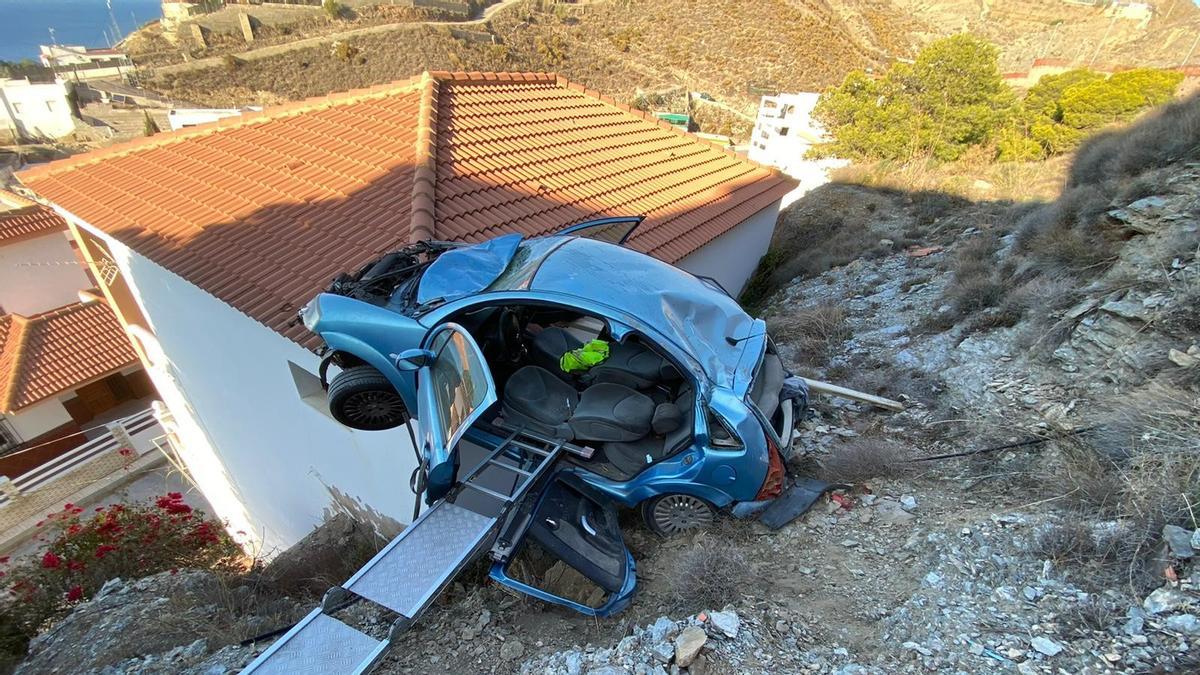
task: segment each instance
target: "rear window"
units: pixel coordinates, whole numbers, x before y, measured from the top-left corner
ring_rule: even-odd
[[[768,420],[772,419],[780,404],[780,392],[786,375],[786,371],[772,341],[768,340],[763,358],[756,370],[749,396],[754,404]]]

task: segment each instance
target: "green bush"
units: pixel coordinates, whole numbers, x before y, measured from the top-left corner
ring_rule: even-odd
[[[821,152],[851,159],[906,159],[927,154],[945,160],[958,159],[968,147],[985,144],[1011,116],[1015,100],[1011,91],[1002,81],[997,64],[998,50],[987,42],[966,34],[936,41],[922,50],[913,64],[898,63],[891,66],[881,79],[873,79],[862,71],[853,72],[838,86],[823,94],[814,111],[814,117],[829,129],[833,139]]]

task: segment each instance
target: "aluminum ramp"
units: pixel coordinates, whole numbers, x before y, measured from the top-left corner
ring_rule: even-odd
[[[498,527],[509,511],[556,461],[565,443],[514,431],[465,475],[448,496],[430,507],[341,586],[330,589],[319,606],[281,637],[242,672],[260,675],[316,675],[370,672],[385,655],[393,640],[425,611],[447,585],[496,538]],[[334,616],[340,611],[365,599],[399,614],[383,640],[363,633]],[[494,479],[499,472],[510,476],[507,490],[487,486],[482,478],[488,474]],[[493,503],[490,509],[468,508],[470,494],[483,495]]]

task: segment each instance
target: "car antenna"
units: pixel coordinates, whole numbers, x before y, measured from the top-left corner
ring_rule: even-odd
[[[733,346],[737,346],[741,342],[755,337],[759,337],[764,334],[753,334],[738,338],[734,338],[730,336],[726,336],[725,340],[729,345]]]

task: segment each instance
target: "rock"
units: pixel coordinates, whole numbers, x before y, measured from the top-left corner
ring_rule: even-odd
[[[707,641],[707,635],[702,628],[695,626],[687,626],[675,640],[675,655],[676,663],[681,667],[688,667],[695,659]]]
[[[1123,630],[1126,635],[1135,636],[1141,634],[1144,628],[1145,621],[1143,617],[1135,615],[1130,617],[1123,626]]]
[[[1165,525],[1162,531],[1162,535],[1164,540],[1167,544],[1172,556],[1184,559],[1192,557],[1196,553],[1192,545],[1192,541],[1195,533],[1191,531],[1175,525]]]
[[[1143,607],[1148,614],[1155,615],[1183,608],[1189,601],[1188,596],[1176,589],[1162,587],[1152,592],[1143,602]]]
[[[1181,368],[1190,368],[1200,364],[1200,358],[1188,353],[1182,352],[1173,348],[1168,351],[1168,359]]]
[[[651,655],[657,660],[665,664],[669,664],[675,653],[675,647],[669,642],[660,642],[655,644],[651,648]]]
[[[583,654],[576,650],[572,650],[565,655],[564,660],[567,675],[580,675],[582,671],[583,658]]]
[[[1165,622],[1165,627],[1170,630],[1190,635],[1200,635],[1200,621],[1195,614],[1179,614],[1167,618]]]
[[[912,521],[916,516],[902,509],[900,505],[896,502],[891,500],[882,500],[876,508],[876,514],[882,524],[889,525],[899,525],[906,524]]]
[[[591,668],[587,671],[587,675],[629,675],[629,672],[625,669],[608,665],[604,665],[595,668]]]
[[[1200,529],[1196,529],[1198,530],[1193,531],[1191,539],[1191,547],[1195,550],[1200,550]]]
[[[656,643],[667,639],[676,629],[675,623],[667,617],[663,616],[658,618],[655,622],[646,628],[648,639],[651,643]]]
[[[899,501],[900,505],[905,511],[912,512],[917,508],[917,500],[914,496],[908,495],[902,495]]]
[[[1036,636],[1030,642],[1031,646],[1037,651],[1047,656],[1053,657],[1062,652],[1064,648],[1060,645],[1052,640],[1043,636]]]
[[[740,627],[740,619],[737,613],[731,610],[717,612],[712,612],[709,616],[712,625],[728,638],[736,638]]]
[[[525,651],[523,643],[518,640],[510,639],[502,645],[499,656],[502,661],[512,661],[523,656]]]
[[[1101,305],[1100,309],[1104,311],[1122,318],[1146,322],[1151,318],[1149,311],[1144,307],[1140,301],[1135,301],[1127,299],[1118,301],[1108,301]]]

